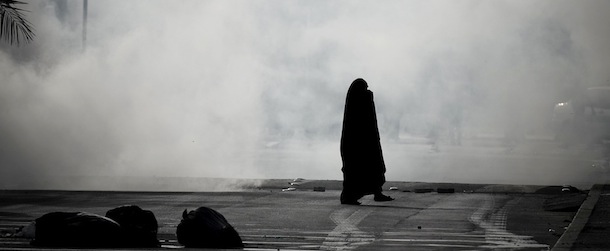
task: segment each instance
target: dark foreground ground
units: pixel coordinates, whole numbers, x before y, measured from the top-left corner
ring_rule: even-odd
[[[57,211],[82,211],[104,215],[107,210],[123,205],[138,205],[144,209],[153,211],[159,224],[159,237],[163,249],[183,248],[176,242],[175,231],[183,210],[206,206],[221,212],[241,235],[247,250],[435,250],[440,249],[463,250],[498,249],[524,250],[573,249],[608,249],[609,201],[606,197],[610,192],[609,186],[595,186],[589,191],[561,192],[561,187],[416,183],[388,182],[385,188],[394,187],[398,189],[384,192],[397,200],[383,203],[373,201],[371,197],[362,198],[362,206],[348,206],[339,204],[340,181],[313,181],[294,186],[295,191],[281,191],[288,186],[289,180],[274,180],[263,183],[260,187],[237,192],[199,192],[195,193],[60,191],[0,191],[0,250],[30,250],[29,240],[12,236],[22,227],[46,213]],[[588,211],[580,205],[590,204]]]

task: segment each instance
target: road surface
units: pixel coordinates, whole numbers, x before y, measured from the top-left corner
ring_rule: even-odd
[[[107,210],[123,205],[134,204],[154,212],[159,223],[159,238],[163,244],[160,249],[179,248],[175,235],[175,230],[184,209],[193,209],[200,206],[207,206],[221,212],[241,235],[247,250],[374,250],[441,249],[463,250],[504,248],[531,250],[545,250],[553,246],[573,217],[575,212],[551,212],[543,210],[542,205],[545,200],[556,195],[535,193],[536,188],[521,186],[474,186],[474,190],[463,191],[460,186],[454,193],[417,193],[405,183],[399,190],[385,192],[397,200],[383,203],[373,201],[371,196],[363,198],[361,206],[341,205],[338,201],[340,190],[329,190],[318,192],[303,188],[284,193],[279,189],[265,189],[235,192],[194,193],[124,192],[15,191],[1,191],[0,196],[0,250],[25,250],[32,249],[27,240],[10,236],[15,230],[46,213],[56,211],[82,211],[104,215]]]

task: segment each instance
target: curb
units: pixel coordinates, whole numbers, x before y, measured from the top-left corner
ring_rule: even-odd
[[[571,250],[574,243],[578,237],[580,233],[588,221],[591,214],[601,194],[604,184],[595,184],[590,190],[586,199],[582,204],[571,222],[566,230],[558,240],[551,250],[554,251],[564,251]]]

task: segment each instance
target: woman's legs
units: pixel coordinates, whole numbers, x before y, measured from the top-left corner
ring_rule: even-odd
[[[350,192],[345,189],[344,189],[341,194],[341,199],[340,197],[341,203],[341,204],[356,205],[360,205],[361,203],[357,201],[363,196],[358,196],[355,194]]]
[[[361,205],[358,201],[363,195],[360,191],[359,187],[362,185],[358,183],[360,180],[358,176],[346,171],[345,168],[342,169],[344,178],[343,183],[343,188],[340,199],[341,203],[342,204],[357,205]]]

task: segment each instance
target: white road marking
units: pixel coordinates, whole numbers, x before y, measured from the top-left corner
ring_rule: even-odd
[[[330,215],[330,219],[337,225],[328,235],[325,239],[321,247],[322,250],[351,250],[363,245],[371,243],[376,240],[375,239],[374,235],[360,230],[357,226],[362,220],[372,212],[372,209],[365,208],[356,210],[354,207],[346,207],[335,211]]]
[[[519,201],[515,200],[511,200],[498,210],[494,212],[495,206],[495,202],[493,195],[489,194],[484,197],[483,205],[478,208],[470,217],[469,221],[485,230],[485,244],[480,247],[485,248],[544,248],[548,249],[549,245],[537,243],[531,236],[523,236],[514,234],[507,231],[506,227],[507,213],[511,207]]]

